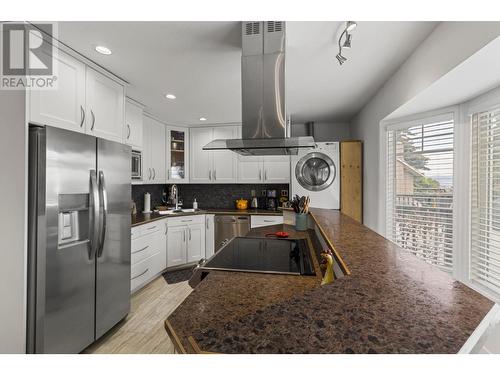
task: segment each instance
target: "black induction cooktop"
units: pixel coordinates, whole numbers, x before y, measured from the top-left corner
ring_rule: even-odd
[[[300,275],[315,275],[314,270],[306,240],[302,239],[279,239],[259,238],[235,237],[223,247],[200,268],[208,270],[216,270],[269,273]]]

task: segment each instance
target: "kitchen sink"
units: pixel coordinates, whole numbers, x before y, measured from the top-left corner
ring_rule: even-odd
[[[158,213],[161,215],[169,215],[182,213],[186,213],[195,212],[195,209],[191,209],[193,208],[189,209],[185,209],[173,210],[169,210],[159,211]]]

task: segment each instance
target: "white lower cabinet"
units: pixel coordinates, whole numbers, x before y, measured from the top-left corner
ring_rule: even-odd
[[[214,216],[216,215],[210,214],[206,214],[205,225],[205,258],[207,259],[211,257],[214,253]]]
[[[170,267],[182,265],[187,263],[186,240],[185,226],[180,226],[178,227],[169,227],[167,234],[167,266]]]
[[[187,263],[196,262],[205,257],[205,233],[204,222],[199,224],[194,224],[187,227],[187,233],[188,237],[187,244]]]
[[[167,244],[167,267],[173,267],[196,262],[205,257],[205,215],[194,215],[192,216],[186,216],[168,219]]]
[[[166,254],[167,246],[166,240],[167,220],[165,219],[131,228],[131,291],[133,292],[148,283],[161,273],[166,268],[167,258]]]

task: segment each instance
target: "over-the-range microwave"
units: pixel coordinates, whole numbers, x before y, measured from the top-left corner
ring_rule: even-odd
[[[142,179],[142,151],[132,150],[131,165],[131,178],[135,180],[139,180]]]

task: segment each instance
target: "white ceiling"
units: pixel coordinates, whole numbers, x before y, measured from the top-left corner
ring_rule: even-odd
[[[168,123],[190,125],[199,125],[201,116],[208,118],[207,123],[241,122],[241,31],[239,22],[59,22],[59,40],[129,82],[128,96],[146,105],[147,111]],[[345,53],[349,60],[341,68],[335,59],[337,51],[336,38],[342,22],[287,22],[287,112],[291,114],[294,122],[312,121],[323,122],[335,122],[348,120],[356,114],[434,28],[437,24],[433,22],[359,22],[353,36],[353,48]],[[93,49],[97,45],[105,45],[114,52],[109,56],[100,55]],[[174,102],[163,97],[167,93],[173,93],[178,97]]]

